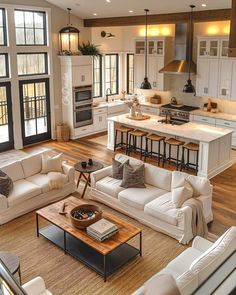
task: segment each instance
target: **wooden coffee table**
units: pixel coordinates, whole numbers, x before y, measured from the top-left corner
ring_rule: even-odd
[[[64,250],[65,254],[69,254],[95,271],[95,272],[104,277],[105,282],[106,278],[132,259],[138,255],[142,256],[142,233],[141,229],[123,220],[112,214],[103,211],[103,217],[109,220],[118,226],[119,232],[108,240],[103,242],[99,242],[88,235],[85,230],[79,230],[72,226],[69,214],[61,215],[58,213],[63,203],[66,203],[65,211],[69,213],[74,207],[85,203],[85,202],[77,198],[71,196],[63,200],[36,211],[36,216],[37,236],[41,235],[59,247]],[[139,248],[132,246],[127,242],[139,234]],[[39,226],[39,216],[51,223],[48,226],[41,228]]]

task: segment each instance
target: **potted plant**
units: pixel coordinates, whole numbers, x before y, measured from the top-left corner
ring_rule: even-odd
[[[93,44],[88,41],[87,43],[82,42],[82,43],[83,44],[79,45],[79,50],[83,56],[84,55],[97,56],[101,55],[101,54],[98,48],[99,46]]]

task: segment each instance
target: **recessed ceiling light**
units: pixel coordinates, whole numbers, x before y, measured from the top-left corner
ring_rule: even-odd
[[[112,1],[110,0],[106,0],[107,3],[110,3]]]
[[[207,5],[203,3],[204,4],[201,4],[202,7],[206,7]]]
[[[93,13],[94,17],[95,16],[99,15],[97,13]]]
[[[133,10],[129,10],[129,13],[133,13]]]

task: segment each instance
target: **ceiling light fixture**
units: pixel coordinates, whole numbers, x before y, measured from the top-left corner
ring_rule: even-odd
[[[101,32],[101,37],[103,38],[107,37],[106,38],[110,39],[115,38],[115,35],[111,33],[108,33],[104,31]]]
[[[95,16],[99,15],[97,13],[93,13],[94,17]]]
[[[189,38],[189,46],[188,63],[188,67],[189,65],[188,72],[188,77],[187,84],[184,86],[183,91],[185,93],[194,93],[194,96],[196,93],[195,88],[192,84],[191,79],[191,69],[192,51],[192,38],[193,37]],[[191,10],[190,15],[190,23],[189,21],[190,29],[190,36],[193,36],[192,32],[193,28],[193,10],[195,7],[195,5],[190,5]]]
[[[107,3],[111,3],[111,0],[106,0]]]
[[[147,51],[148,39],[147,41],[148,35],[148,15],[149,9],[146,9],[144,10],[146,14],[145,21],[145,74],[144,81],[142,83],[140,88],[143,89],[150,89],[152,88],[151,85],[148,80],[147,73]]]
[[[204,4],[201,4],[202,7],[206,7],[207,5],[203,3]]]
[[[133,10],[129,10],[129,13],[133,13]]]

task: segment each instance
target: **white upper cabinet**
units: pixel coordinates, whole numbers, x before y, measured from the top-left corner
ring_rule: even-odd
[[[225,58],[227,59],[222,59],[218,62],[220,63],[219,66],[219,90],[218,88],[219,97],[225,99],[230,99],[231,97],[232,80],[233,68],[233,60],[231,59]]]
[[[220,47],[220,40],[216,38],[209,38],[205,37],[207,38],[199,38],[198,43],[198,57],[205,58],[217,58],[219,57]]]
[[[229,38],[222,38],[220,41],[220,57],[225,58],[229,57],[228,56],[229,44]]]
[[[173,58],[174,51],[173,44],[173,37],[157,37],[153,38],[148,38],[147,46],[148,62],[147,66],[149,83],[150,82],[153,89],[164,91],[162,90],[166,90],[165,85],[164,74],[160,73],[159,74],[159,70],[164,67],[164,65],[171,61]],[[134,82],[135,88],[140,88],[141,83],[143,82],[145,71],[145,38],[135,40],[135,46],[134,69]]]

